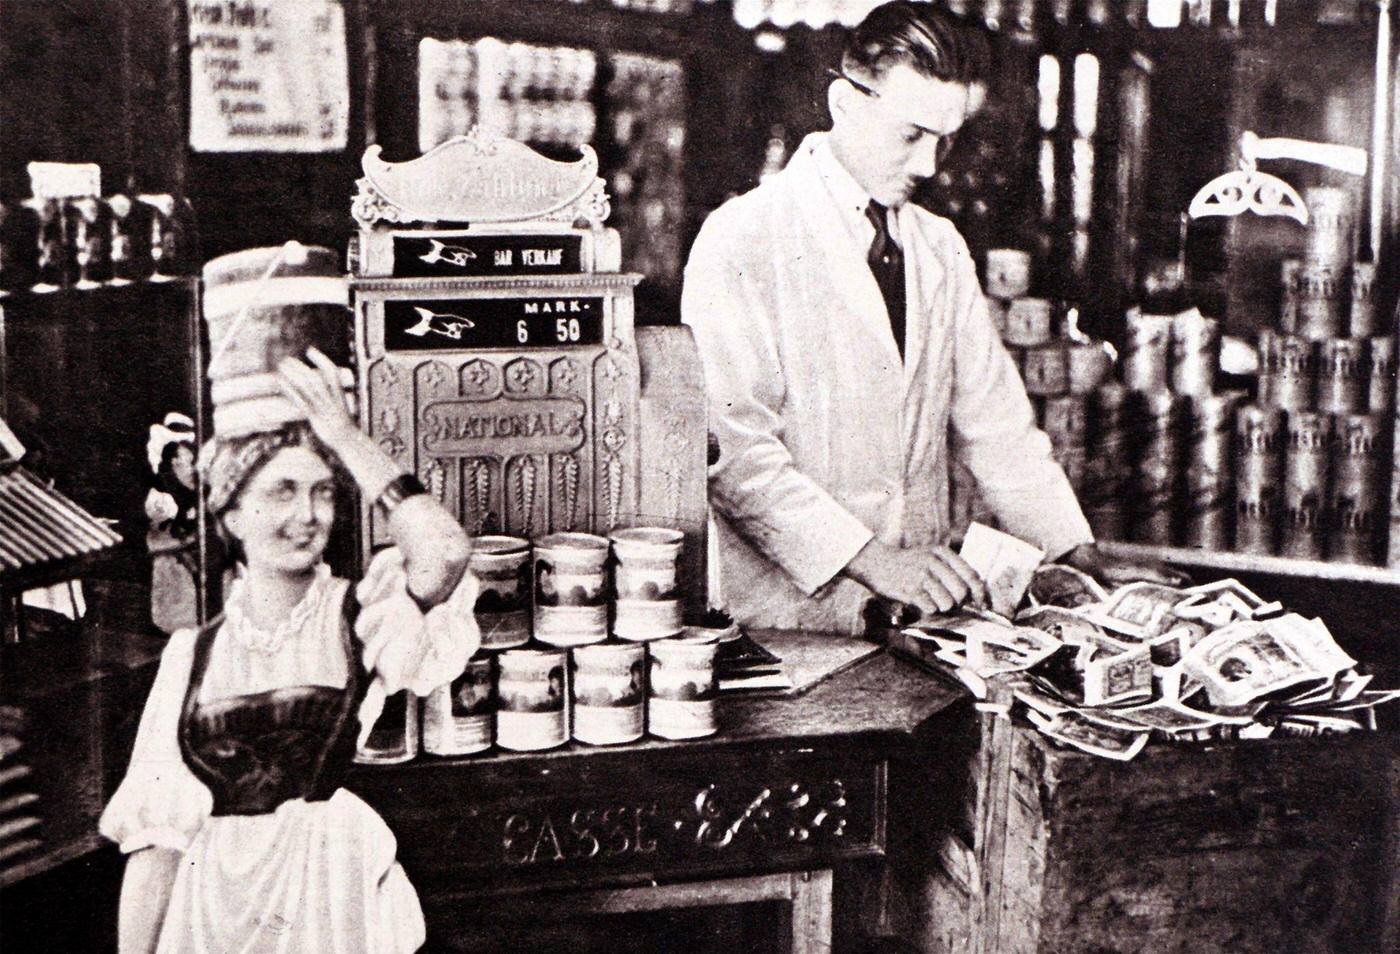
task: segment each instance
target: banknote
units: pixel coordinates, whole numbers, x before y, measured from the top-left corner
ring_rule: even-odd
[[[1147,700],[1153,696],[1153,668],[1150,646],[1141,644],[1125,652],[1113,654],[1103,653],[1090,658],[1084,665],[1084,703],[1088,706],[1112,705],[1134,700]]]
[[[1045,735],[1067,745],[1095,755],[1121,761],[1128,761],[1135,757],[1147,743],[1150,732],[1133,730],[1109,725],[1087,718],[1078,711],[1068,710],[1049,717],[1030,709],[1027,716]]]
[[[1104,602],[1095,607],[1085,609],[1086,616],[1113,632],[1125,635],[1137,640],[1148,639],[1161,634],[1173,627],[1177,620],[1172,609],[1183,600],[1181,589],[1149,582],[1135,582],[1120,587]]]
[[[1034,604],[1055,607],[1074,607],[1102,602],[1107,599],[1107,593],[1094,578],[1075,568],[1061,564],[1045,564],[1035,570],[1029,588],[1030,597]]]
[[[960,552],[961,557],[978,572],[986,583],[990,608],[1001,615],[1008,616],[1014,614],[1031,582],[1036,569],[1044,558],[1044,551],[1011,535],[996,530],[974,521],[966,533]]]
[[[1332,678],[1339,669],[1323,675],[1294,648],[1291,629],[1275,627],[1275,622],[1240,621],[1219,629],[1192,648],[1183,659],[1184,672],[1202,682],[1213,706],[1239,706],[1307,684],[1317,684]],[[1320,659],[1323,651],[1315,650],[1313,655]]]

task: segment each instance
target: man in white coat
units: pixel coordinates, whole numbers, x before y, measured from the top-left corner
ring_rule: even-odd
[[[702,355],[720,459],[711,471],[710,492],[716,517],[723,597],[731,614],[748,625],[858,632],[871,594],[932,613],[983,595],[983,582],[947,545],[949,459],[967,463],[984,498],[1007,530],[1091,572],[1102,568],[1089,527],[1044,434],[1038,430],[1022,383],[991,322],[967,246],[952,224],[908,201],[919,183],[933,176],[981,88],[974,71],[977,55],[955,21],[929,4],[898,1],[877,7],[852,34],[828,94],[832,129],[806,137],[784,170],[711,214],[693,246],[685,273],[681,319],[693,328]]]

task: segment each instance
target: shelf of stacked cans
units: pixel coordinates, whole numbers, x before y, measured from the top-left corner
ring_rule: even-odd
[[[533,542],[509,536],[483,536],[476,539],[470,566],[481,586],[475,609],[482,646],[457,679],[422,700],[421,723],[418,700],[405,692],[392,697],[355,759],[365,764],[411,761],[421,750],[431,756],[461,756],[500,750],[524,752],[557,748],[572,740],[596,746],[637,742],[643,735],[672,740],[706,737],[718,732],[716,658],[722,644],[739,633],[683,626],[677,564],[683,536],[679,530],[652,527],[614,530],[609,538],[578,532],[555,533]]]
[[[464,135],[476,126],[537,147],[577,147],[590,143],[594,137],[598,117],[592,100],[597,72],[597,56],[592,50],[504,41],[490,36],[474,40],[443,40],[427,37],[419,43],[419,149],[424,152],[454,136]]]
[[[1083,496],[1096,485],[1098,466],[1087,454],[1092,396],[1111,371],[1112,357],[1104,343],[1092,340],[1078,330],[1075,306],[1032,295],[1031,255],[1021,249],[990,249],[985,256],[984,287],[989,313],[1019,371],[1036,412],[1038,423],[1050,438],[1053,454],[1065,471],[1074,489]],[[974,520],[989,524],[990,516],[971,490],[971,476],[961,469],[954,472],[954,499],[953,530],[960,531]]]
[[[34,198],[0,203],[0,296],[28,292],[43,294],[73,289],[83,291],[148,282],[161,282],[192,274],[198,263],[192,213],[186,200],[166,194],[114,195],[103,197],[95,195],[64,198]]]
[[[1395,346],[1391,328],[1377,316],[1374,263],[1355,261],[1355,213],[1350,191],[1323,186],[1305,192],[1311,218],[1301,258],[1283,260],[1278,327],[1264,329],[1258,336],[1259,377],[1254,402],[1243,391],[1213,392],[1221,338],[1217,323],[1193,310],[1172,316],[1129,313],[1121,372],[1126,391],[1101,388],[1094,422],[1103,433],[1122,427],[1133,468],[1126,486],[1135,505],[1125,534],[1101,531],[1105,538],[1134,541],[1119,552],[1158,556],[1191,566],[1399,584],[1400,573],[1382,569],[1389,494],[1390,450],[1395,400]],[[1137,405],[1119,414],[1112,410],[1126,398]],[[1391,567],[1400,561],[1400,551],[1392,543]]]

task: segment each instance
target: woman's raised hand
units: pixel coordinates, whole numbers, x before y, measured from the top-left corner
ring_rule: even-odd
[[[286,396],[304,413],[317,436],[331,448],[338,448],[348,436],[359,431],[350,413],[340,379],[340,370],[319,350],[311,348],[306,352],[310,364],[292,357],[284,358],[278,366],[277,373]]]

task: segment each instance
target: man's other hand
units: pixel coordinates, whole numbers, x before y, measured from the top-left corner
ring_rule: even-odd
[[[1087,573],[1103,584],[1111,586],[1138,581],[1145,581],[1170,586],[1186,586],[1191,581],[1185,574],[1169,566],[1164,561],[1149,559],[1139,559],[1127,560],[1107,555],[1093,543],[1080,545],[1062,557],[1059,561]]]
[[[846,573],[882,598],[917,608],[924,615],[946,612],[966,602],[982,606],[986,600],[985,583],[973,568],[946,546],[912,549],[896,548],[872,539],[846,567]]]

